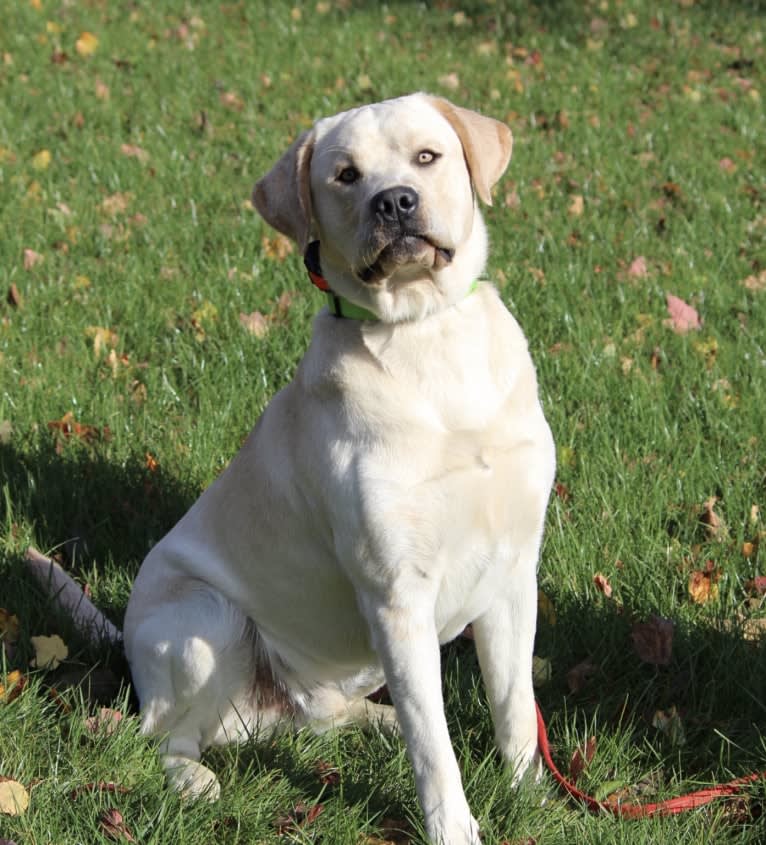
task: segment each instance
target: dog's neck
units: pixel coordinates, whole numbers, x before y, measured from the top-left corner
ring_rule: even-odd
[[[336,317],[366,321],[380,321],[379,317],[373,312],[352,302],[346,298],[335,293],[323,275],[320,260],[320,243],[317,239],[309,243],[304,254],[304,263],[311,281],[318,289],[324,293],[327,299],[328,310]],[[473,293],[477,286],[479,280],[475,280],[469,289],[468,294]]]

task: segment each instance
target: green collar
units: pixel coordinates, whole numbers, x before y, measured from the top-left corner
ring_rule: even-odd
[[[304,255],[304,262],[312,283],[325,294],[329,310],[335,317],[365,321],[379,321],[379,317],[373,312],[337,294],[330,288],[328,283],[322,274],[319,258],[319,241],[312,241],[308,246]],[[467,295],[472,294],[477,288],[479,280],[475,280],[472,284]]]

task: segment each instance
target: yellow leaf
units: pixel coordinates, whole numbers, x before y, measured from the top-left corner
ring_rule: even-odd
[[[87,57],[93,54],[98,49],[98,38],[92,33],[84,30],[80,35],[75,44],[75,49],[80,56]]]
[[[0,782],[0,813],[11,816],[17,816],[23,814],[27,809],[29,805],[29,794],[23,785],[11,779],[2,779]]]
[[[582,195],[573,195],[568,210],[569,216],[578,217],[582,215],[584,210],[584,199]]]
[[[34,636],[30,638],[32,644],[35,651],[35,657],[30,661],[30,665],[36,668],[56,669],[60,664],[60,662],[68,657],[68,648],[60,636],[56,635],[50,636]]]
[[[47,169],[51,162],[52,157],[50,151],[46,149],[43,149],[36,153],[32,158],[32,166],[34,170],[41,171]]]
[[[0,608],[0,638],[11,644],[18,642],[19,624],[18,616],[12,614],[4,608]]]
[[[51,34],[56,34],[61,33],[62,29],[61,25],[53,21],[46,21],[46,31]]]
[[[119,340],[118,335],[108,328],[94,326],[90,326],[85,329],[86,336],[93,340],[94,357],[100,358],[102,351],[108,348],[113,350],[117,345]]]
[[[249,314],[240,313],[239,318],[240,325],[250,333],[260,338],[264,337],[269,329],[268,319],[259,311],[255,311]]]
[[[552,674],[552,667],[550,659],[533,656],[533,683],[535,687],[540,687],[545,685],[551,680]]]
[[[0,703],[7,704],[11,702],[19,696],[26,685],[26,679],[19,670],[15,670],[7,674],[5,683],[0,683]]]

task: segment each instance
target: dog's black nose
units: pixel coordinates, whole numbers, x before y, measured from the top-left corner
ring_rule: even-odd
[[[398,186],[381,191],[375,195],[371,201],[372,212],[388,223],[403,222],[413,214],[419,205],[419,196],[414,189],[403,186]]]

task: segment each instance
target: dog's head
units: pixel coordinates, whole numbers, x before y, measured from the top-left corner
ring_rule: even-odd
[[[311,238],[319,238],[322,270],[333,290],[375,313],[386,322],[417,319],[460,300],[483,270],[486,257],[486,234],[474,195],[491,204],[491,188],[506,169],[512,151],[512,135],[506,125],[427,94],[416,94],[358,108],[321,120],[297,139],[277,163],[255,186],[252,201],[267,222],[296,241],[303,250]]]

